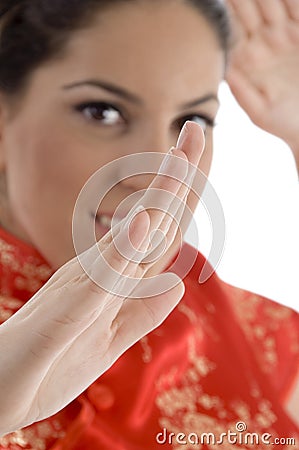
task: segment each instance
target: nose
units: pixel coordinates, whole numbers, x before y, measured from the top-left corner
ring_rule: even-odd
[[[155,176],[155,174],[148,173],[153,171],[157,173],[164,156],[168,152],[170,148],[176,144],[176,140],[167,127],[158,126],[156,127],[149,127],[138,134],[132,145],[132,151],[129,152],[133,155],[136,154],[136,159],[132,156],[127,165],[125,160],[121,170],[121,177],[123,186],[134,191],[145,189],[149,186]],[[133,173],[137,175],[128,177],[128,173]]]

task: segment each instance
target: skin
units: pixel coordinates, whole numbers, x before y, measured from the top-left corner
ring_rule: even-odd
[[[73,36],[63,60],[49,62],[34,73],[25,96],[13,103],[3,98],[1,104],[1,167],[8,180],[7,207],[2,212],[2,221],[6,227],[37,247],[56,268],[73,255],[70,231],[71,214],[75,199],[82,185],[95,170],[115,158],[137,151],[151,151],[164,152],[175,142],[180,127],[173,128],[178,119],[195,112],[194,108],[181,109],[178,105],[217,91],[223,68],[223,57],[213,31],[202,17],[189,7],[175,2],[165,8],[162,2],[153,9],[144,4],[141,8],[119,7],[106,13],[101,23]],[[27,306],[23,308],[0,328],[0,345],[7,350],[1,354],[0,367],[6,368],[0,378],[3,383],[4,405],[23,405],[28,417],[16,408],[21,417],[9,416],[8,407],[0,422],[7,425],[0,433],[9,431],[12,426],[19,427],[50,414],[79,392],[67,392],[67,399],[53,398],[60,386],[69,385],[70,374],[76,373],[78,378],[72,377],[71,389],[81,391],[129,346],[162,321],[183,295],[182,285],[167,298],[122,302],[94,288],[75,260],[61,269]],[[142,97],[145,106],[139,107],[130,105],[123,101],[130,119],[121,125],[110,127],[98,127],[74,111],[74,105],[91,100],[110,101],[120,98],[85,86],[84,91],[66,89],[62,87],[89,78],[109,77],[109,81]],[[121,182],[103,206],[103,210],[112,209],[127,195],[148,184],[150,180],[143,177]],[[142,277],[142,266],[127,265],[116,255],[109,233],[107,240],[103,239],[101,245],[120,273],[132,273]],[[153,214],[142,213],[132,229],[138,247],[144,244],[142,237],[147,236],[152,224]],[[188,160],[198,164],[202,141],[194,129],[183,149]],[[273,112],[273,104],[263,102],[263,113],[267,114],[269,130],[279,135]],[[200,164],[208,172],[212,150],[212,131],[208,129],[206,150]],[[242,104],[242,89],[232,71],[228,78],[238,99]],[[205,103],[196,112],[215,114],[218,105]],[[81,364],[77,358],[82,356],[88,350],[88,365]],[[292,130],[283,138],[290,143],[295,130],[291,125]],[[253,69],[250,65],[250,72],[242,71],[243,79],[249,80]],[[22,374],[22,385],[9,374]],[[255,110],[248,108],[249,115],[258,123]],[[21,347],[23,359],[30,363],[24,365],[17,356]],[[30,398],[37,385],[40,398]],[[99,363],[104,354],[107,358],[99,370]],[[283,96],[290,98],[291,90],[286,89]],[[265,71],[260,71],[260,83],[265,77]],[[94,270],[99,270],[99,263],[94,260]],[[98,342],[103,343],[103,347],[99,356]],[[193,207],[195,203],[189,195],[188,203]],[[34,339],[28,335],[28,329],[33,330]],[[279,83],[273,85],[273,96]],[[136,336],[129,335],[136,327]],[[168,189],[165,179],[161,186]],[[86,300],[82,311],[82,297]],[[252,0],[251,5],[262,4]],[[291,86],[292,77],[285,86]],[[173,59],[173,47],[177,53]],[[281,113],[281,121],[287,120]],[[273,2],[271,11],[275,11]]]
[[[171,209],[171,192],[183,200],[189,189],[179,181],[187,173],[187,161],[197,165],[204,142],[202,130],[195,122],[187,122],[185,132],[180,136],[178,148],[173,151],[173,156],[164,159],[168,161],[164,167],[165,174],[175,174],[178,179],[158,174],[140,200],[145,209],[126,220],[125,224],[113,227],[114,237],[111,230],[96,244],[83,254],[88,264],[88,276],[75,258],[60,268],[29,302],[0,327],[0,348],[5,348],[5,352],[0,352],[0,389],[1,395],[0,426],[0,436],[52,415],[68,404],[109,368],[124,351],[146,334],[161,324],[184,295],[184,284],[175,273],[163,273],[151,280],[144,280],[149,265],[144,263],[144,252],[148,247],[148,238],[158,224],[170,243],[177,232],[177,223],[166,219],[164,211],[147,212],[149,202],[156,201],[161,197],[161,188],[166,195],[165,210]],[[99,279],[105,282],[105,290],[90,279]],[[119,255],[118,247],[126,249],[126,258]],[[160,291],[151,296],[152,286]],[[128,237],[133,245],[129,246]]]
[[[115,159],[136,152],[166,152],[175,144],[184,121],[195,114],[215,116],[218,108],[217,95],[218,86],[223,74],[224,58],[213,29],[192,7],[175,2],[152,8],[149,3],[119,8],[107,12],[90,27],[73,35],[62,58],[51,61],[35,70],[23,98],[1,99],[0,140],[1,170],[7,181],[7,197],[0,218],[5,227],[40,250],[54,268],[60,268],[43,288],[22,308],[0,327],[0,346],[7,350],[0,355],[0,391],[4,414],[0,415],[0,435],[18,429],[55,413],[75,398],[106,370],[126,349],[160,324],[179,302],[184,293],[184,283],[175,274],[160,274],[153,282],[162,291],[151,297],[141,282],[150,272],[143,259],[136,264],[134,253],[129,253],[129,261],[119,255],[109,231],[98,243],[103,256],[110,266],[108,271],[95,246],[85,253],[91,274],[99,274],[105,281],[107,289],[95,284],[83,270],[76,258],[65,264],[74,254],[71,232],[72,215],[76,199],[83,185],[96,170]],[[212,129],[206,130],[206,150],[201,158],[204,142],[202,129],[195,122],[187,122],[187,134],[183,133],[174,154],[180,158],[171,169],[172,174],[186,160],[208,173],[212,155]],[[159,227],[174,244],[166,256],[168,260],[176,249],[177,224],[169,219],[163,212],[150,210],[139,214],[131,223],[129,237],[134,248],[144,251],[153,230]],[[188,192],[180,182],[159,175],[155,178],[142,176],[122,181],[103,202],[100,209],[111,214],[119,202],[133,192],[151,186],[173,193],[183,200]],[[111,126],[78,111],[78,106],[87,102],[117,103],[123,112]],[[140,100],[138,105],[97,87],[83,86],[70,89],[71,85],[90,80],[103,80],[128,91]],[[127,235],[121,227],[117,225],[115,239],[128,249]],[[124,295],[130,276],[138,280],[138,286]],[[151,191],[147,191],[140,201],[146,209],[151,202]],[[192,107],[180,106],[206,97],[210,100]],[[193,210],[198,199],[188,195],[188,203]],[[167,261],[159,261],[160,266],[155,264],[153,272],[157,274]],[[91,222],[88,206],[80,213]],[[108,230],[98,228],[98,239]],[[166,211],[172,206],[168,199],[165,203]],[[22,358],[17,357],[22,347]]]
[[[298,51],[299,39],[299,2],[295,0],[228,0],[235,26],[235,38],[233,47],[230,57],[230,62],[226,77],[232,91],[241,106],[247,113],[256,125],[284,140],[289,146],[294,156],[295,163],[299,173],[299,137],[298,128],[299,112],[298,108],[299,96],[298,82],[299,72],[299,55]]]
[[[72,214],[76,199],[83,185],[96,170],[115,159],[136,152],[167,152],[175,143],[184,121],[191,117],[203,124],[202,115],[214,119],[218,109],[217,92],[224,68],[224,56],[213,29],[200,14],[194,12],[194,8],[175,1],[153,6],[148,2],[138,6],[128,5],[109,10],[96,19],[90,28],[75,33],[68,44],[63,58],[49,61],[34,72],[24,96],[14,102],[3,100],[1,104],[0,141],[1,169],[7,179],[7,202],[0,215],[0,219],[6,228],[33,245],[43,254],[53,267],[57,268],[74,256],[71,229]],[[119,202],[135,191],[146,188],[152,179],[148,176],[141,176],[125,180],[118,184],[104,200],[100,208],[103,212],[112,214]],[[98,119],[88,116],[91,108],[79,112],[75,107],[88,102],[105,102],[118,105],[121,112],[108,124],[98,115]],[[85,84],[86,80],[104,81],[127,91],[139,99],[138,104],[101,88]],[[212,127],[206,127],[206,149],[199,166],[208,175],[212,154]],[[209,99],[191,107],[181,107],[198,99],[203,100],[207,95]],[[188,202],[193,211],[198,199],[190,194]],[[107,230],[97,229],[97,238],[101,237]],[[91,215],[87,207],[82,213],[85,217]]]
[[[231,11],[235,26],[235,40],[226,77],[232,91],[241,106],[247,113],[256,125],[284,140],[290,147],[299,174],[299,136],[298,129],[299,111],[298,107],[299,99],[298,79],[299,75],[299,56],[298,52],[299,38],[299,2],[295,0],[227,0]],[[295,422],[299,425],[299,374],[284,405]]]

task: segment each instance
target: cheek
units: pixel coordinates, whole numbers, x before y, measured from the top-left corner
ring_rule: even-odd
[[[82,157],[77,157],[79,151],[69,137],[64,137],[58,130],[42,133],[35,129],[23,131],[21,128],[13,133],[14,138],[10,145],[7,166],[8,184],[10,199],[14,213],[24,216],[29,216],[33,219],[41,221],[46,217],[48,221],[50,215],[60,216],[61,211],[72,210],[76,199],[84,180],[84,167],[82,163]]]

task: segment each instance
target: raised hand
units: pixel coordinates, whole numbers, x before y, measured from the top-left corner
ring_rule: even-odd
[[[299,133],[298,129],[299,115],[299,0],[226,0],[232,12],[233,22],[236,26],[235,41],[229,60],[227,75],[227,80],[233,93],[243,109],[247,112],[254,123],[269,132],[285,140],[296,153],[299,149]]]
[[[161,293],[148,297],[148,289],[144,289],[143,282],[149,269],[154,263],[147,262],[151,253],[145,257],[151,232],[158,228],[167,236],[168,248],[174,240],[178,229],[178,223],[170,218],[168,212],[174,213],[179,223],[183,207],[175,205],[174,196],[185,202],[189,189],[183,182],[190,174],[190,162],[197,167],[204,144],[203,132],[197,124],[188,122],[178,148],[165,158],[163,166],[137,206],[126,219],[83,255],[89,262],[90,275],[104,279],[107,290],[93,282],[75,258],[58,270],[40,291],[22,308],[0,327],[0,436],[52,415],[67,405],[113,364],[120,355],[143,336],[159,325],[168,315],[182,298],[184,291],[184,284],[175,274],[163,273],[154,281],[161,286]],[[165,210],[145,209],[155,200],[155,195],[163,198]],[[125,251],[125,257],[118,251]]]

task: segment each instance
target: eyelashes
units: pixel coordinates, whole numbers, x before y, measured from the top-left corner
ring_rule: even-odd
[[[122,108],[114,104],[106,102],[98,102],[93,101],[89,102],[85,102],[75,106],[75,110],[80,113],[89,121],[94,122],[97,126],[108,127],[116,126],[125,124],[127,120],[126,115],[122,112]],[[179,130],[183,127],[184,123],[188,120],[194,121],[200,124],[204,131],[215,126],[215,122],[214,118],[209,116],[210,115],[196,113],[192,113],[175,120],[175,126]]]
[[[118,116],[124,121],[125,120],[120,111],[119,108],[111,104],[104,102],[85,102],[75,107],[76,110],[84,115],[85,118],[93,121],[102,123],[108,126],[115,125],[117,120]]]
[[[206,132],[208,128],[214,128],[216,124],[214,119],[213,118],[203,114],[193,114],[186,116],[178,121],[181,123],[180,128],[182,128],[184,124],[187,120],[190,121],[194,121],[198,123],[203,128],[204,132]]]

